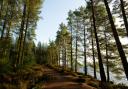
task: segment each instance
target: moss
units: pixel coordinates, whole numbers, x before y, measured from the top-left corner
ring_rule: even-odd
[[[125,84],[120,84],[116,85],[113,85],[113,88],[116,89],[128,89],[128,85],[127,87]]]
[[[93,87],[98,88],[99,88],[99,84],[98,83],[93,81],[89,81],[88,83],[87,81],[87,84]]]
[[[2,83],[4,84],[0,84],[0,89],[17,89],[17,85],[10,84],[6,83]]]
[[[79,75],[77,73],[73,72],[71,72],[71,76],[72,75],[77,77]]]
[[[84,77],[79,75],[76,81],[79,83],[84,83],[86,81]]]

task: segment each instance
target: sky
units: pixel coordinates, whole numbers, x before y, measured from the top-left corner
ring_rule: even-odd
[[[37,24],[37,28],[36,33],[37,34],[36,39],[36,43],[40,42],[39,41],[43,43],[44,41],[44,43],[48,43],[50,39],[51,40],[54,40],[56,36],[56,33],[59,29],[59,24],[62,22],[66,24],[67,22],[66,20],[69,10],[74,10],[80,7],[80,6],[84,6],[85,4],[85,0],[45,0],[42,6],[41,11],[41,15],[40,13],[41,18],[38,22]]]

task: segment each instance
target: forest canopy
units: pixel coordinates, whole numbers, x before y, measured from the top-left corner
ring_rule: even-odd
[[[97,86],[103,89],[108,89],[109,84],[112,84],[112,81],[118,83],[123,80],[128,80],[128,44],[122,42],[122,39],[126,39],[124,40],[127,41],[128,33],[128,0],[85,0],[85,6],[82,6],[73,10],[69,10],[67,19],[67,23],[60,22],[58,30],[56,33],[56,37],[55,40],[50,40],[49,44],[38,42],[37,46],[35,43],[36,36],[37,22],[41,19],[40,16],[42,5],[44,1],[42,0],[0,0],[0,84],[0,89],[6,89],[3,82],[8,83],[13,85],[18,83],[21,85],[26,80],[30,80],[29,85],[30,89],[31,89],[33,83],[35,84],[40,81],[43,81],[43,75],[42,71],[44,66],[52,67],[59,71],[59,70],[64,73],[69,72],[75,75],[74,73],[78,74],[82,72],[82,75],[87,76],[89,75],[101,82],[102,83]],[[16,88],[6,88],[9,89],[17,89]],[[82,77],[78,75],[78,79]],[[45,75],[47,79],[48,76]]]

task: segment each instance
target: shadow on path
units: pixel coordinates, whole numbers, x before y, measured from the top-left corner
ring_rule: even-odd
[[[97,89],[90,86],[85,83],[80,84],[74,81],[77,80],[75,79],[77,78],[71,75],[67,75],[59,73],[56,71],[52,69],[50,69],[47,67],[42,67],[44,68],[43,72],[45,76],[46,75],[51,79],[49,79],[46,81],[44,81],[44,86],[41,88],[46,89]]]

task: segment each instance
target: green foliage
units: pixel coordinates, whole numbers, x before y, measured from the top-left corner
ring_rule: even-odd
[[[117,85],[113,85],[113,89],[128,89],[128,86],[124,85],[126,84],[119,84]]]
[[[34,55],[28,55],[24,58],[23,63],[25,65],[32,65],[36,64],[36,60]]]
[[[10,84],[4,83],[5,84],[0,84],[0,89],[17,89],[17,85]]]
[[[12,68],[11,64],[10,64],[8,59],[6,58],[4,59],[0,59],[0,75],[8,74],[12,72]]]
[[[99,86],[96,82],[92,81],[87,82],[87,84],[91,86],[93,86],[91,87],[99,88]]]
[[[28,73],[33,78],[38,78],[42,76],[42,70],[39,69],[41,68],[33,68],[37,64],[35,63],[42,64],[49,64],[53,66],[49,66],[54,69],[59,71],[61,73],[67,74],[71,74],[77,77],[79,77],[78,80],[80,82],[84,81],[84,79],[83,74],[79,73],[74,73],[68,68],[71,63],[73,64],[70,67],[74,67],[75,64],[75,72],[77,69],[77,64],[81,66],[82,66],[77,58],[78,55],[80,59],[81,59],[86,56],[91,59],[96,57],[96,64],[95,64],[97,69],[101,68],[97,66],[101,65],[106,64],[105,66],[110,70],[106,70],[108,75],[110,71],[116,75],[115,77],[120,80],[122,76],[118,76],[123,74],[123,70],[124,71],[122,67],[120,67],[119,55],[118,51],[120,52],[120,56],[122,56],[123,48],[122,50],[121,46],[125,49],[124,57],[121,57],[123,61],[125,57],[125,53],[127,53],[127,45],[119,45],[121,44],[117,40],[119,40],[118,37],[126,37],[123,27],[117,28],[113,33],[114,34],[117,29],[118,35],[113,36],[111,30],[114,30],[110,27],[109,19],[108,21],[107,11],[105,8],[105,6],[101,0],[94,2],[96,3],[92,3],[89,1],[87,1],[87,6],[85,7],[81,7],[78,9],[69,12],[68,21],[68,25],[63,24],[62,22],[59,26],[59,30],[57,31],[57,35],[55,41],[50,41],[49,44],[42,44],[40,41],[37,46],[37,48],[33,40],[35,39],[36,33],[35,35],[35,31],[37,24],[37,22],[39,19],[40,10],[43,0],[0,0],[0,8],[1,6],[0,15],[0,36],[1,34],[0,41],[0,75],[6,75],[15,72],[14,74],[22,79],[24,74],[26,77]],[[87,76],[85,78],[88,85],[98,88],[98,81],[95,81],[95,79],[91,77]],[[97,54],[96,47],[94,46],[96,42],[100,45],[99,51],[101,51],[102,58],[105,59],[98,64],[97,61]],[[98,36],[95,41],[95,39],[93,30],[92,28],[95,24],[92,24],[92,20],[93,20],[95,19],[96,24],[97,34],[95,30],[95,32]],[[15,86],[14,86],[10,84],[3,84],[3,86],[2,87],[0,83],[0,88],[4,88],[15,89]],[[122,89],[124,88],[128,88],[124,85],[120,84],[112,87]],[[118,1],[114,4],[115,8],[116,9],[120,4],[119,0],[115,0],[113,1]],[[43,76],[44,80],[55,79],[45,75]],[[27,88],[26,81],[24,84],[24,81],[20,81],[21,85],[23,84],[23,87]],[[87,51],[85,55],[82,55],[86,52],[81,51],[85,46]],[[94,63],[90,63],[89,65],[94,68]],[[34,89],[38,89],[40,87],[37,85]],[[93,14],[91,9],[95,9],[94,13]],[[12,37],[17,40],[12,41]],[[86,44],[84,41],[84,36],[86,39]],[[100,74],[103,74],[104,69],[102,68],[102,73]],[[119,9],[117,12],[121,15]],[[116,41],[115,41],[114,42],[114,37],[117,39]],[[124,64],[124,68],[124,69],[128,69],[125,66]],[[117,50],[117,48],[121,48],[121,50]],[[94,18],[92,18],[92,14],[94,15]],[[90,42],[91,39],[94,44]],[[89,48],[92,46],[94,49]],[[57,65],[63,66],[58,68],[59,67]],[[124,7],[127,9],[127,5]],[[85,30],[86,34],[83,34]],[[106,62],[106,59],[108,59],[108,62]],[[119,5],[115,6],[117,3]],[[94,8],[91,7],[94,5]],[[116,21],[116,18],[113,19]],[[124,63],[128,64],[125,61]],[[112,21],[111,17],[110,21]],[[115,27],[114,25],[111,27]],[[71,59],[71,55],[72,53],[72,57]],[[103,0],[106,1],[107,3],[107,0]],[[118,17],[122,18],[121,16]],[[123,24],[120,25],[123,26]],[[108,14],[109,15],[112,13]],[[117,43],[116,45],[115,42]]]

